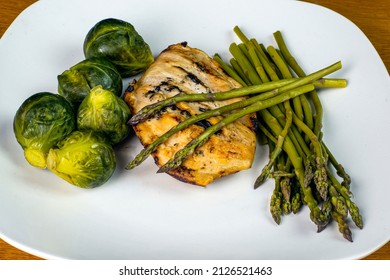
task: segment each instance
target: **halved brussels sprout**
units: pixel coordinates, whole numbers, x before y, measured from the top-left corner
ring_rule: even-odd
[[[108,18],[97,23],[88,33],[85,39],[83,47],[84,53],[86,58],[97,57],[104,57],[111,61],[116,66],[122,77],[128,77],[133,76],[145,70],[154,60],[154,59],[149,46],[130,23],[118,19]]]
[[[123,87],[122,79],[120,74],[112,63],[106,59],[93,57],[93,58],[86,59],[73,66],[68,70],[64,71],[62,74],[57,76],[58,82],[58,92],[77,107],[93,87],[100,85],[105,89],[112,91],[116,96],[121,96]]]
[[[46,92],[41,92],[33,95],[24,101],[17,111],[14,117],[13,126],[16,139],[23,149],[26,160],[32,165],[41,168],[45,168],[47,155],[50,149],[74,130],[76,126],[76,118],[75,113],[70,103],[63,97],[57,94]]]
[[[116,159],[114,151],[111,145],[107,142],[105,138],[98,134],[92,131],[74,131],[59,143],[57,148],[50,149],[47,159],[47,165],[48,169],[71,184],[83,188],[92,188],[100,186],[106,182],[111,177],[115,170],[116,164]]]
[[[111,144],[116,144],[125,139],[132,128],[127,123],[130,117],[130,110],[126,103],[120,98],[116,96],[110,91],[104,89],[100,86],[97,87],[93,88],[80,105],[78,110],[77,119],[77,125],[78,129],[90,129],[98,132],[106,136],[108,140]]]

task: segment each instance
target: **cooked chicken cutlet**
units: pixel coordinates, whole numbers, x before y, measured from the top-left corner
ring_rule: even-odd
[[[240,87],[239,83],[226,74],[220,66],[204,52],[198,49],[189,47],[186,42],[170,46],[159,55],[139,80],[128,88],[123,97],[133,115],[147,105],[166,99],[180,93],[195,94],[210,92],[222,92]],[[202,186],[206,186],[217,178],[250,168],[253,162],[256,146],[254,115],[248,115],[224,127],[214,135],[183,162],[180,167],[168,172],[171,176],[185,182]],[[143,145],[146,146],[176,125],[191,116],[241,100],[241,97],[224,101],[190,102],[182,102],[166,108],[153,117],[134,126],[134,130]],[[208,127],[220,121],[222,117],[213,117],[194,124],[170,137],[167,141],[160,145],[152,155],[156,164],[160,167],[173,157],[175,153],[200,134]]]

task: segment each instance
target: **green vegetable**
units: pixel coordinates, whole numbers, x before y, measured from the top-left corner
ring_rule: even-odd
[[[114,150],[104,137],[92,131],[75,131],[58,143],[58,148],[54,148],[50,150],[47,159],[47,165],[48,169],[71,184],[83,188],[92,188],[100,186],[106,182],[112,175],[116,166],[116,160]]]
[[[58,92],[77,107],[93,87],[100,85],[105,89],[109,90],[118,96],[121,96],[123,85],[121,76],[113,64],[109,61],[103,58],[90,58],[84,60],[73,66],[68,70],[65,71],[57,77],[58,81]]]
[[[98,132],[106,136],[108,140],[111,144],[116,144],[125,139],[129,133],[131,128],[127,123],[130,117],[130,110],[126,103],[120,98],[114,95],[111,91],[105,90],[100,86],[93,88],[80,105],[78,110],[77,119],[77,125],[78,129],[90,129]]]
[[[256,94],[267,92],[269,93],[262,94],[261,100],[264,100],[274,96],[276,93],[280,92],[279,88],[287,84],[297,81],[297,78],[287,79],[263,83],[258,85],[247,86],[223,92],[196,94],[190,94],[180,93],[176,95],[151,104],[144,107],[130,118],[130,124],[134,125],[146,120],[150,117],[159,112],[162,108],[176,104],[180,102],[194,102],[209,101],[224,100]],[[322,78],[317,80],[311,81],[314,86],[319,88],[326,87],[345,87],[345,80],[339,79],[328,79]]]
[[[76,119],[74,111],[70,103],[63,97],[57,94],[46,92],[41,92],[33,95],[24,101],[17,111],[13,122],[13,126],[16,139],[23,149],[26,160],[32,165],[41,168],[45,168],[47,155],[50,149],[74,130],[76,126]]]
[[[294,184],[288,187],[294,191],[294,195],[282,196],[286,203],[291,203],[291,209],[295,214],[303,203],[309,207],[311,220],[317,225],[318,232],[323,230],[332,219],[337,222],[339,229],[344,238],[352,242],[352,234],[347,221],[349,214],[357,227],[362,228],[363,224],[362,217],[357,206],[351,199],[352,195],[349,189],[351,181],[349,176],[337,161],[323,141],[322,132],[323,109],[316,90],[312,90],[307,94],[292,99],[290,108],[290,101],[262,110],[258,112],[261,131],[267,136],[270,149],[270,160],[256,181],[255,187],[259,186],[268,176],[272,177],[270,170],[273,166],[273,174],[282,170],[289,176],[283,175],[282,179],[275,177],[275,192],[280,194],[282,180],[292,175]],[[254,48],[265,72],[267,73],[267,79],[274,81],[291,78],[293,73],[299,77],[307,77],[305,73],[289,51],[280,31],[273,33],[279,49],[278,50],[271,46],[265,47],[259,44],[253,39],[249,40],[237,26],[233,29],[242,42],[242,49]],[[232,54],[239,63],[241,68],[238,72],[256,74],[253,70],[246,67],[245,63],[255,63],[249,56],[237,52]],[[271,212],[276,222],[280,224],[280,214],[277,210],[274,197],[271,197]],[[330,168],[334,169],[343,181],[339,183],[337,178],[333,174]]]
[[[108,18],[97,23],[88,33],[85,39],[83,49],[86,58],[97,57],[104,57],[111,61],[116,66],[122,77],[129,77],[137,74],[145,70],[154,60],[154,59],[149,46],[130,23],[118,19]]]

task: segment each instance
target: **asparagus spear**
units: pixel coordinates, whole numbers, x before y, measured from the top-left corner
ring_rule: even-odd
[[[212,101],[226,100],[229,99],[263,93],[291,83],[298,80],[296,77],[291,79],[286,79],[264,83],[263,84],[239,88],[224,92],[191,94],[181,93],[174,96],[152,104],[148,105],[143,108],[132,117],[129,122],[130,125],[134,125],[143,121],[144,121],[152,116],[161,109],[165,107],[174,105],[180,102],[189,102]],[[315,87],[345,87],[345,80],[341,79],[331,79],[322,78],[311,81]],[[269,92],[270,96],[265,96],[264,98],[272,97],[272,93]]]
[[[351,194],[350,190],[346,187],[340,184],[334,176],[329,170],[327,170],[328,174],[328,177],[337,191],[343,198],[344,199],[352,219],[357,227],[362,228],[363,228],[363,220],[358,207],[351,199]]]
[[[180,102],[189,102],[212,101],[217,101],[230,99],[238,97],[249,96],[255,94],[263,93],[261,98],[264,99],[271,97],[279,92],[278,88],[291,83],[298,80],[296,79],[292,79],[288,80],[285,80],[261,84],[262,85],[243,87],[224,92],[210,93],[188,94],[184,93],[180,93],[170,98],[165,99],[161,101],[148,105],[143,108],[132,117],[129,122],[130,125],[134,125],[147,119],[160,110],[164,107],[170,106]],[[265,95],[264,93],[268,91]]]
[[[234,69],[233,67],[225,63],[218,54],[215,54],[213,57],[214,60],[218,62],[220,66],[224,69],[227,74],[233,78],[242,85],[245,86],[247,86],[247,84]]]
[[[258,75],[256,71],[248,60],[244,58],[246,56],[245,55],[239,47],[234,43],[232,43],[229,48],[230,51],[233,56],[237,61],[238,63],[243,69],[247,69],[247,71],[244,70],[244,73],[248,78],[252,85],[260,84],[262,83],[262,82]]]
[[[321,142],[322,145],[331,163],[334,167],[335,168],[337,173],[343,180],[342,185],[349,189],[350,188],[351,180],[350,176],[347,174],[343,166],[339,163],[338,162],[324,142]]]
[[[274,34],[274,37],[281,52],[288,64],[300,78],[306,75],[302,68],[299,65],[296,60],[291,54],[288,48],[280,31],[276,31]],[[322,105],[319,99],[316,91],[310,92],[310,97],[312,100],[316,113],[314,117],[314,126],[313,131],[318,137],[322,127],[323,110]]]
[[[332,216],[333,207],[331,201],[332,200],[326,200],[322,205],[322,206],[321,210],[323,214],[327,221],[328,222],[321,226],[318,226],[317,228],[317,232],[320,232],[326,228],[327,224],[331,222]]]
[[[191,125],[204,119],[221,115],[227,112],[230,112],[239,108],[242,108],[251,104],[258,102],[264,102],[263,106],[271,106],[278,103],[283,102],[284,100],[289,98],[289,94],[295,94],[286,92],[284,94],[280,94],[281,90],[280,89],[275,89],[260,95],[227,105],[213,110],[207,111],[201,114],[195,115],[180,123],[158,138],[154,142],[150,144],[146,147],[127,165],[126,169],[131,169],[142,163],[157,147],[175,133]],[[312,84],[308,86],[313,87]]]
[[[286,110],[288,111],[286,118],[286,123],[281,133],[278,137],[277,144],[274,150],[271,155],[270,159],[268,163],[263,169],[261,173],[256,180],[254,186],[255,189],[261,185],[265,180],[268,176],[272,167],[273,166],[276,159],[279,155],[282,150],[284,140],[292,123],[292,112],[290,108],[288,107],[287,102],[285,102],[285,106],[287,106]]]
[[[262,103],[249,105],[249,106],[242,109],[241,111],[233,113],[222,120],[218,123],[212,126],[207,129],[200,135],[194,139],[181,150],[176,153],[174,157],[161,167],[158,172],[167,172],[172,169],[176,168],[181,165],[181,164],[187,156],[193,153],[196,147],[200,146],[213,134],[224,126],[248,114],[250,114],[280,103],[286,100],[282,99],[275,99],[269,102],[263,101]],[[335,71],[339,70],[342,66],[340,61],[333,64],[312,74],[297,80],[293,82],[278,88],[279,92],[283,92],[288,91],[297,87],[298,86],[304,85],[311,81],[316,80]],[[291,91],[298,95],[303,92]],[[247,102],[248,98],[247,100],[239,101],[241,102]],[[314,86],[307,85],[314,89]],[[216,109],[217,112],[220,109]]]
[[[196,138],[191,141],[183,148],[176,153],[175,156],[162,166],[158,171],[159,173],[166,172],[172,169],[176,168],[181,165],[186,158],[193,153],[196,148],[204,144],[212,135],[218,131],[223,127],[233,122],[246,115],[251,114],[264,109],[275,105],[289,99],[312,90],[315,87],[311,84],[288,90],[288,94],[280,95],[273,98],[267,99],[263,101],[259,101],[252,104],[246,107],[244,107],[239,111],[232,113],[214,125],[213,125],[208,128]],[[239,102],[244,102],[249,99],[242,101]],[[214,110],[218,111],[220,108]]]
[[[348,241],[353,242],[352,235],[352,233],[346,221],[345,217],[344,217],[336,211],[332,210],[331,214],[333,218],[338,224],[338,227],[341,234],[342,232],[343,237],[348,240]]]
[[[316,165],[316,170],[314,174],[314,180],[316,184],[318,190],[323,200],[326,201],[328,192],[327,176],[325,166],[326,164],[325,159],[322,153],[322,148],[320,143],[317,137],[310,129],[306,124],[295,115],[293,115],[293,121],[310,139],[314,149],[314,154]]]
[[[272,193],[270,200],[270,212],[273,219],[277,224],[280,224],[281,220],[282,210],[282,195],[280,189],[280,177],[276,177],[274,181],[275,187]],[[270,143],[269,148],[270,146],[269,154],[270,152],[270,158],[275,148],[275,146],[274,145]],[[273,161],[273,165],[275,166],[275,169],[277,169],[277,163]]]
[[[270,209],[271,215],[276,223],[279,224],[280,224],[281,220],[282,210],[282,195],[280,191],[280,178],[276,178],[275,181],[275,188],[271,196],[270,203]]]

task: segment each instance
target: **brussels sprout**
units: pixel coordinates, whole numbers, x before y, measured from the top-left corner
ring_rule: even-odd
[[[116,144],[123,140],[130,132],[130,127],[127,123],[130,117],[130,110],[126,103],[120,98],[116,96],[111,92],[102,88],[101,86],[94,87],[80,105],[78,110],[77,119],[77,123],[78,129],[90,129],[98,132],[106,136],[108,140],[111,144]]]
[[[92,131],[74,131],[64,139],[58,143],[58,148],[54,148],[50,149],[47,159],[47,165],[48,169],[71,184],[83,188],[92,188],[100,186],[106,182],[112,175],[115,170],[116,164],[116,160],[114,151],[111,145],[107,142],[105,138]]]
[[[88,33],[85,39],[83,47],[84,53],[86,58],[95,57],[104,57],[114,63],[122,77],[129,77],[137,74],[145,70],[154,60],[154,59],[149,46],[137,32],[134,27],[130,23],[117,19],[109,18],[98,22]]]
[[[75,113],[70,103],[63,97],[57,94],[46,92],[41,92],[33,95],[24,101],[17,111],[14,117],[13,126],[16,139],[23,149],[25,158],[31,165],[42,168],[46,168],[46,161],[47,155],[50,149],[74,130],[76,126],[76,118]]]
[[[123,85],[121,76],[113,64],[109,61],[103,58],[90,58],[84,60],[73,66],[68,70],[64,71],[62,74],[57,76],[58,82],[58,92],[72,103],[73,105],[78,106],[93,87],[100,85],[104,88],[111,91],[119,97],[122,93]]]

